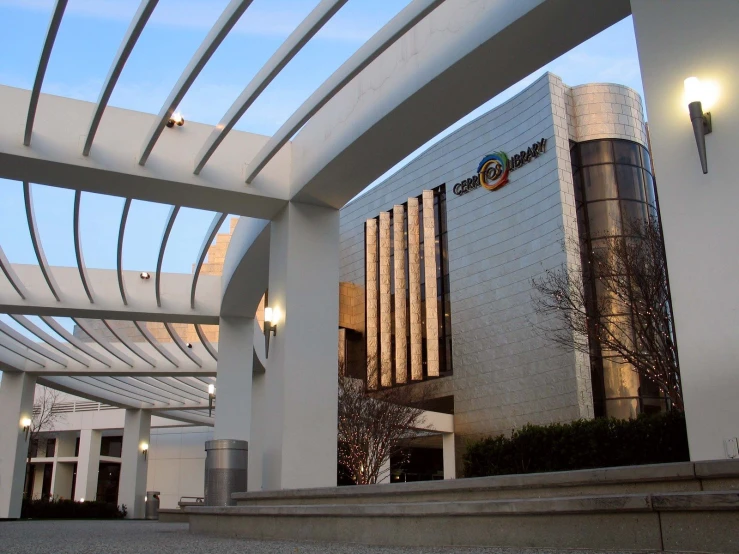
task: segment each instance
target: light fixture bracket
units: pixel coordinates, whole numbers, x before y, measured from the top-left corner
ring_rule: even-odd
[[[707,157],[705,139],[705,135],[712,133],[712,120],[710,112],[703,113],[702,104],[700,101],[689,102],[688,107],[692,124],[702,170],[703,174],[707,174],[708,170],[707,165]]]

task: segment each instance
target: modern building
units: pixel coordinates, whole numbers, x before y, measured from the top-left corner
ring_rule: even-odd
[[[427,387],[428,409],[453,415],[458,450],[462,439],[506,433],[529,423],[544,424],[598,416],[630,418],[643,411],[664,410],[664,402],[628,365],[616,363],[596,350],[591,358],[555,345],[541,331],[542,323],[534,308],[533,279],[560,266],[575,269],[582,263],[578,248],[586,255],[601,241],[620,232],[626,219],[657,217],[655,188],[641,98],[630,88],[612,84],[592,84],[570,87],[549,72],[506,102],[450,134],[384,181],[340,210],[339,360],[351,375],[367,380],[368,390],[401,386]],[[121,439],[123,410],[102,411],[95,415],[73,416],[59,435],[58,447],[35,460],[35,494],[72,495],[73,482],[43,472],[68,471],[86,451],[85,466],[99,464],[100,478],[87,483],[85,497],[104,489],[118,466],[104,446]],[[149,451],[147,489],[162,492],[162,507],[174,507],[181,496],[203,496],[204,442],[214,437],[211,429],[154,418]],[[113,329],[91,320],[87,325],[114,343],[121,334],[133,342],[145,340],[131,322],[117,322]],[[209,274],[220,275],[231,234],[222,234],[210,248],[205,266]],[[419,445],[438,453],[417,458],[431,478],[435,459],[441,460],[442,440],[426,437]],[[180,325],[176,334],[192,344],[200,341],[192,326]],[[160,342],[172,341],[164,324],[148,324]],[[206,387],[210,380],[190,378],[176,386]],[[207,339],[218,343],[218,328],[212,328]],[[72,438],[87,446],[72,451]],[[92,422],[76,431],[77,420]],[[75,335],[84,340],[86,334],[77,328]]]

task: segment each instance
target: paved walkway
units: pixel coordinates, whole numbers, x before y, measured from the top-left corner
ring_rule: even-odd
[[[476,554],[555,554],[562,551],[534,549],[473,548],[381,547],[319,543],[303,543],[276,541],[260,541],[220,538],[189,534],[187,524],[138,521],[80,521],[48,520],[36,521],[0,522],[0,553],[5,554],[220,554],[351,554],[449,554],[453,553]],[[587,554],[583,550],[578,550],[577,554]]]

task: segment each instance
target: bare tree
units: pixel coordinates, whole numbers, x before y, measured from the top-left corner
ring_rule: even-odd
[[[64,416],[55,409],[62,394],[58,391],[44,387],[40,387],[40,394],[34,399],[33,412],[31,419],[31,425],[29,431],[29,437],[27,455],[27,468],[26,482],[28,483],[34,444],[38,450],[41,447],[40,442],[41,433],[46,433],[54,430],[55,424]],[[32,491],[27,491],[31,495]]]
[[[388,472],[389,463],[383,469],[383,463],[393,457],[399,457],[405,461],[408,456],[405,446],[408,440],[418,436],[417,428],[423,423],[423,410],[417,406],[422,405],[426,393],[407,386],[386,389],[368,394],[364,381],[346,376],[344,368],[340,366],[339,375],[338,429],[339,453],[339,462],[347,471],[357,485],[374,484],[381,480]]]
[[[547,271],[543,277],[533,279],[535,311],[545,321],[553,316],[555,326],[537,325],[555,343],[589,355],[606,355],[618,363],[627,364],[642,377],[655,384],[676,410],[683,410],[683,403],[664,248],[661,230],[655,221],[645,222],[626,222],[624,236],[605,238],[600,242],[605,245],[583,255],[580,270],[563,265],[560,269]],[[568,248],[576,255],[581,251],[578,244],[569,244]]]

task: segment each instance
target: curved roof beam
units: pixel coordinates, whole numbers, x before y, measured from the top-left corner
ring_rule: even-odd
[[[21,281],[18,277],[4,253],[0,245],[0,268],[12,286],[23,300],[26,300],[28,293]]]
[[[134,364],[133,360],[113,347],[109,342],[93,330],[89,325],[79,318],[71,318],[91,339],[97,343],[104,349],[112,355],[127,365],[132,368]]]
[[[21,345],[45,358],[65,367],[68,365],[67,359],[51,351],[29,339],[5,323],[0,321],[0,332],[4,334]]]
[[[195,297],[197,284],[202,266],[208,253],[208,250],[216,236],[221,226],[227,217],[227,213],[216,213],[211,223],[203,243],[202,243],[198,259],[195,266],[192,283],[190,299],[191,301],[191,308],[195,309]]]
[[[138,409],[146,407],[154,406],[154,404],[134,399],[128,396],[123,396],[115,392],[111,393],[106,389],[95,384],[91,384],[81,381],[78,377],[64,376],[46,376],[37,378],[37,383],[77,396],[85,398],[94,401],[123,408],[134,408]]]
[[[128,58],[159,0],[142,0],[130,24],[112,64],[103,86],[90,124],[90,128],[83,149],[83,155],[88,156],[104,112],[110,98]]]
[[[170,353],[153,335],[147,328],[146,323],[134,321],[134,325],[150,345],[161,355],[176,367],[179,367],[177,358]]]
[[[117,275],[120,292],[124,305],[128,305],[123,277],[122,268],[123,243],[127,218],[129,213],[132,200],[130,198],[126,198],[122,212],[118,238],[117,251]]]
[[[75,194],[73,218],[75,254],[81,280],[86,294],[91,303],[94,303],[92,287],[88,276],[81,247],[80,230],[80,212],[81,196],[82,192],[76,189]]]
[[[210,342],[202,329],[200,324],[196,324],[194,325],[196,333],[202,344],[210,356],[217,362],[218,360],[217,354],[218,355],[217,351]]]
[[[180,397],[189,402],[202,402],[208,399],[202,394],[198,395],[184,389],[175,386],[168,382],[166,382],[162,379],[153,377],[136,377],[137,380],[148,383],[169,393]]]
[[[0,348],[4,348],[20,357],[32,362],[42,367],[46,367],[46,361],[40,356],[9,336],[7,336],[3,333],[0,333]]]
[[[300,128],[345,86],[365,68],[415,25],[445,0],[414,0],[400,12],[361,47],[303,103],[262,148],[248,166],[246,183],[250,184],[267,164]]]
[[[179,104],[199,74],[244,12],[254,0],[231,0],[202,43],[195,53],[166,100],[148,134],[139,158],[139,165],[145,165],[162,131]]]
[[[35,117],[42,86],[48,64],[54,44],[63,16],[67,4],[67,0],[57,0],[49,25],[45,41],[40,58],[34,83],[31,94],[28,111],[23,142],[25,146],[30,146]]]
[[[78,362],[86,367],[90,367],[90,360],[76,353],[73,349],[68,347],[41,329],[23,315],[19,315],[9,314],[10,317],[29,331],[62,354]]]
[[[161,308],[161,296],[160,292],[161,278],[161,272],[165,250],[174,223],[180,209],[180,206],[172,206],[169,213],[160,245],[160,248],[157,262],[155,278],[155,293],[157,306]]]
[[[193,173],[198,175],[229,132],[254,102],[281,71],[310,40],[336,13],[348,0],[322,0],[300,24],[262,67],[231,106],[220,122],[214,129],[197,155],[198,159]]]
[[[199,367],[202,367],[202,361],[192,352],[191,348],[187,346],[172,326],[173,325],[165,321],[164,325],[169,334],[179,349],[191,360]]]
[[[207,402],[207,389],[202,386],[204,382],[200,379],[192,377],[166,377],[161,380],[167,379],[169,381],[175,381],[179,384],[194,390],[196,393],[188,392],[190,394],[197,397],[201,397]]]
[[[48,326],[73,346],[104,365],[110,369],[112,362],[110,359],[94,350],[87,344],[70,333],[52,317],[46,316],[39,316],[41,320],[45,322]]]
[[[151,396],[134,387],[114,378],[95,376],[97,377],[86,376],[72,377],[81,382],[90,384],[112,393],[137,401],[155,406],[159,403],[165,404],[159,398]]]
[[[123,381],[128,385],[137,387],[144,391],[157,395],[159,398],[168,403],[175,402],[179,404],[184,405],[188,399],[181,399],[182,397],[158,385],[155,379],[153,383],[145,379],[147,378],[131,377],[120,378],[116,377],[117,380]]]
[[[269,283],[270,221],[266,220],[241,217],[233,231],[225,257],[222,272],[221,316],[254,317]]]
[[[24,180],[23,185],[25,206],[28,225],[34,250],[41,270],[45,280],[50,290],[57,301],[61,301],[58,292],[58,287],[52,274],[40,241],[34,213],[32,194],[30,184]]]
[[[115,337],[135,355],[148,364],[153,367],[156,367],[156,360],[144,352],[124,335],[124,334],[116,330],[114,326],[110,324],[107,320],[103,319],[102,322]]]

